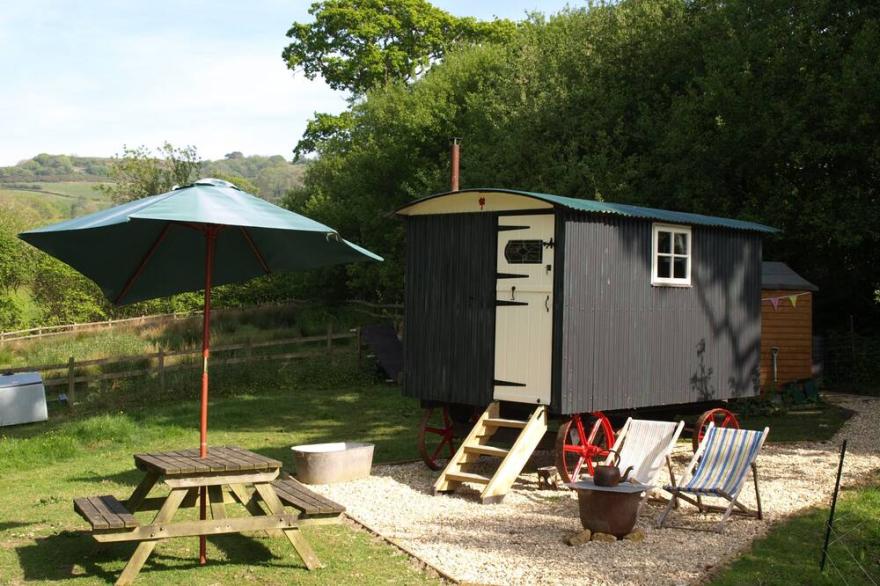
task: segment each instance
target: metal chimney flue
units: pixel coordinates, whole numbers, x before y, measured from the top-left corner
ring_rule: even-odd
[[[456,137],[453,137],[451,147],[451,191],[455,192],[459,191],[459,181],[460,173],[459,175],[460,155],[460,138]]]

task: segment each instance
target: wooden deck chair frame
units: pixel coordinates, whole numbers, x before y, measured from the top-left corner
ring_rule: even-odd
[[[679,421],[669,442],[665,447],[665,462],[673,485],[675,481],[674,471],[672,466],[671,453],[677,442],[684,426],[684,421]],[[633,420],[630,416],[619,431],[615,440],[612,450],[618,453],[625,441]],[[660,470],[659,468],[651,480],[645,483],[655,487],[649,492],[649,496],[666,503],[667,499],[651,494],[657,492],[657,480]],[[613,456],[610,452],[603,464],[611,464],[613,460]]]
[[[717,496],[729,501],[726,507],[702,503],[701,494],[683,490],[673,481],[672,486],[663,489],[671,493],[672,497],[657,521],[657,527],[662,528],[670,511],[673,507],[677,508],[678,498],[697,507],[700,513],[713,512],[723,512],[724,514],[720,522],[716,526],[716,532],[723,532],[724,524],[733,512],[763,520],[763,513],[758,483],[757,464],[753,461],[750,466],[752,472],[757,508],[752,510],[738,501],[739,495],[746,484],[745,478],[733,495],[720,491],[706,496]],[[683,484],[686,484],[692,475],[703,454],[706,442],[702,442],[681,478]],[[760,454],[769,431],[769,427],[765,427],[755,457]],[[710,423],[706,430],[706,435],[714,427],[714,423]],[[695,499],[688,495],[693,494]]]

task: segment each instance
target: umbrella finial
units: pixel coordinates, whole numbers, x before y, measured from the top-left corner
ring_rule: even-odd
[[[194,182],[193,185],[208,185],[216,187],[232,188],[240,191],[240,188],[234,184],[228,181],[220,179],[214,178],[201,178]]]

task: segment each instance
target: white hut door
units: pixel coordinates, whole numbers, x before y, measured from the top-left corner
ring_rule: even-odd
[[[494,399],[537,404],[549,404],[551,394],[552,327],[553,320],[554,214],[502,216],[498,219],[494,393]]]

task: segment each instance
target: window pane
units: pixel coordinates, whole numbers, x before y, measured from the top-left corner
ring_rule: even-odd
[[[674,233],[674,250],[675,254],[687,254],[688,252],[687,234],[683,233]]]
[[[665,253],[671,252],[671,244],[670,242],[671,232],[659,231],[658,234],[658,252]]]
[[[687,277],[686,272],[687,263],[687,259],[683,257],[674,257],[674,277],[677,279],[684,279]]]
[[[662,255],[657,258],[658,267],[657,265],[657,274],[659,278],[669,278],[671,275],[671,264],[672,258],[667,256],[662,256]]]
[[[506,245],[504,251],[505,258],[509,264],[541,264],[543,260],[543,242],[540,240],[511,240]]]

